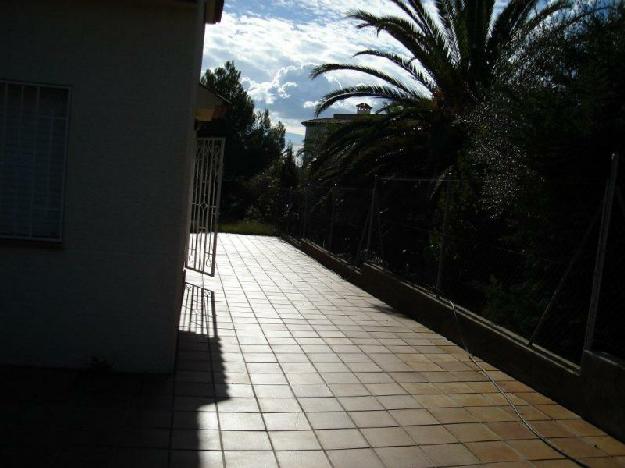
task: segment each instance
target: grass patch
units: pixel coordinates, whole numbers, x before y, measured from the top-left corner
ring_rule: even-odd
[[[219,225],[219,231],[225,233],[248,235],[265,235],[270,236],[277,235],[277,230],[274,226],[256,221],[237,221],[233,222],[224,222]]]

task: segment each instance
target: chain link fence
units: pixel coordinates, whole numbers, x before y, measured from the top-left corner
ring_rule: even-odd
[[[505,220],[476,216],[474,209],[461,201],[466,182],[450,179],[377,178],[370,187],[324,186],[309,185],[295,189],[279,190],[273,198],[275,206],[274,224],[284,233],[296,238],[309,240],[357,266],[366,261],[383,267],[407,281],[425,288],[525,338],[528,344],[546,349],[574,363],[580,363],[584,349],[592,348],[625,359],[625,334],[621,325],[625,290],[622,279],[625,256],[625,204],[617,183],[610,194],[603,183],[562,187],[568,204],[577,204],[576,197],[585,201],[575,215],[556,220],[540,219],[531,210]],[[611,219],[606,219],[607,203],[610,196],[613,202],[610,209]],[[591,327],[591,343],[586,343]],[[590,193],[598,194],[588,202]],[[599,266],[601,254],[606,260]],[[613,179],[618,170],[613,166]]]

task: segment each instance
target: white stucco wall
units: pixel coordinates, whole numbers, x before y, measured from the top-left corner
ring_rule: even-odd
[[[193,141],[192,110],[200,68],[203,26],[201,7],[192,2],[84,0],[0,0],[0,79],[66,85],[72,89],[65,194],[64,241],[59,249],[0,240],[0,363],[72,367],[87,367],[93,358],[109,363],[116,369],[126,371],[166,372],[173,366],[178,315],[182,290],[188,190]]]

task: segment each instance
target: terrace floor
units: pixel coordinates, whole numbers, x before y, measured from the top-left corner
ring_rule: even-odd
[[[462,349],[339,277],[287,243],[272,237],[220,235],[217,276],[211,279],[190,272],[181,318],[177,364],[174,376],[84,376],[73,373],[38,376],[20,373],[0,376],[5,383],[28,375],[36,397],[22,394],[16,402],[0,400],[0,466],[32,466],[183,467],[385,467],[456,466],[492,464],[499,466],[576,466],[526,429],[502,396]],[[625,446],[554,402],[482,361],[478,361],[506,392],[533,426],[562,450],[591,466],[625,466]],[[72,389],[72,399],[60,396],[67,385]]]
[[[526,429],[499,392],[477,368],[464,350],[351,284],[285,242],[271,237],[221,235],[217,277],[203,285],[213,291],[214,321],[207,320],[207,335],[216,336],[220,355],[221,369],[212,371],[215,387],[223,385],[229,398],[208,409],[215,412],[220,443],[214,459],[229,466],[336,467],[388,467],[449,466],[500,463],[523,466],[575,466]],[[504,388],[527,420],[542,434],[567,453],[592,466],[625,466],[625,446],[544,396],[481,361],[481,366]],[[180,382],[201,377],[184,369],[200,369],[205,356],[195,348],[196,338],[181,343],[177,377]],[[190,281],[201,285],[201,279],[191,276]]]

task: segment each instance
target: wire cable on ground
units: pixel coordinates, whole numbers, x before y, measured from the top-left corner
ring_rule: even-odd
[[[497,391],[501,394],[524,426],[532,433],[551,448],[569,460],[581,467],[586,468],[590,466],[575,458],[562,450],[537,431],[526,419],[520,412],[517,407],[505,391],[478,362],[469,350],[463,334],[461,325],[457,313],[455,304],[450,300],[439,296],[439,298],[449,303],[452,309],[455,321],[462,345],[470,359],[484,376],[490,381]]]

